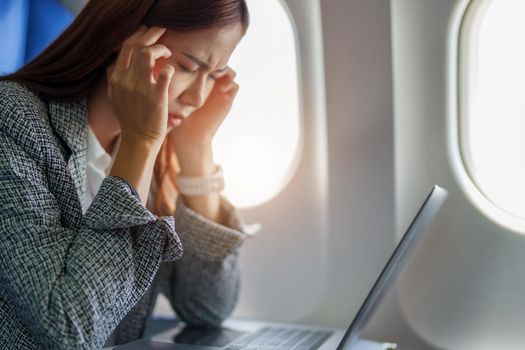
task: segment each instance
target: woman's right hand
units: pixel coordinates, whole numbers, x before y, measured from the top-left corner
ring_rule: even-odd
[[[166,28],[154,27],[148,28],[142,24],[139,29],[128,38],[124,42],[115,63],[108,67],[107,71],[108,91],[108,99],[120,124],[122,139],[138,142],[144,142],[160,148],[166,136],[168,117],[168,88],[174,73],[174,66],[167,64],[161,69],[156,80],[154,79],[153,72],[155,61],[161,57],[168,58],[172,53],[165,45],[155,43],[165,32]]]

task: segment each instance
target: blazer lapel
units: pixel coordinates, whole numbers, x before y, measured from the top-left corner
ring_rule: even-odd
[[[65,102],[49,100],[49,116],[51,124],[56,134],[66,146],[69,157],[65,157],[66,162],[73,179],[80,203],[82,203],[84,199],[86,191],[86,164],[87,142],[87,111],[85,99],[77,102]]]

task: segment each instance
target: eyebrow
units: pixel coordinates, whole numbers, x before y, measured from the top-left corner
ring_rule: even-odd
[[[201,69],[208,70],[210,69],[209,65],[201,60],[187,53],[183,52],[184,55],[196,63]],[[214,72],[221,73],[227,70],[228,68],[228,66],[224,66],[224,67],[217,70]]]

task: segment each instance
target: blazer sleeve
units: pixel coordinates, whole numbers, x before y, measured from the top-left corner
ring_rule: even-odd
[[[174,228],[173,217],[157,217],[147,210],[132,193],[126,182],[116,177],[106,177],[91,205],[75,229],[63,227],[61,223],[61,213],[56,198],[48,187],[45,173],[35,160],[7,134],[0,132],[0,241],[0,302],[6,303],[17,319],[28,331],[42,349],[84,349],[101,348],[111,332],[131,308],[145,293],[163,261],[174,261],[182,256],[182,247]]]
[[[226,220],[228,226],[218,224],[194,211],[186,206],[181,196],[178,196],[175,217],[177,224],[177,231],[184,247],[184,256],[179,260],[173,263],[165,264],[162,268],[170,271],[159,275],[171,276],[170,283],[168,287],[168,297],[179,318],[189,325],[212,326],[219,326],[222,321],[230,315],[236,304],[238,298],[240,283],[240,274],[238,264],[238,252],[239,248],[247,236],[243,231],[241,217],[235,209],[225,198],[221,198],[221,210]]]

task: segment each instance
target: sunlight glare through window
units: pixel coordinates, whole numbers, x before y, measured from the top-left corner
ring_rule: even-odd
[[[215,138],[213,147],[215,161],[223,166],[226,184],[224,195],[237,207],[251,207],[262,203],[272,198],[283,189],[296,167],[300,138],[300,128],[298,74],[295,34],[289,17],[279,0],[247,0],[251,16],[250,28],[231,57],[229,64],[237,73],[236,80],[241,86],[230,113],[224,122]]]
[[[479,19],[477,33],[471,38],[477,38],[476,42],[470,44],[469,60],[466,64],[468,78],[467,95],[468,111],[462,132],[464,151],[469,171],[478,187],[495,205],[515,216],[525,218],[525,81],[525,44],[523,37],[525,30],[525,0],[497,0],[491,2],[482,13],[483,17]]]

